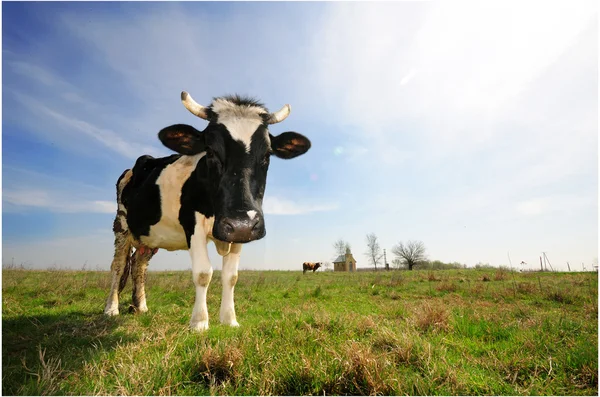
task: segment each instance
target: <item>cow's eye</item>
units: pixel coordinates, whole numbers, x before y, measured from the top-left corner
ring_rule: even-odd
[[[215,153],[211,148],[207,149],[206,154],[207,159],[212,160],[218,160],[218,155],[217,157]]]
[[[266,153],[262,161],[262,164],[266,166],[267,165],[269,165],[270,157],[270,153]]]

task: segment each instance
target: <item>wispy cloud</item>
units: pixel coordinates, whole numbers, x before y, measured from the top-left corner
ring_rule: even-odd
[[[111,214],[116,212],[116,202],[97,200],[82,200],[72,197],[65,197],[65,195],[58,192],[53,192],[36,189],[6,190],[3,191],[3,210],[9,212],[20,211],[34,209],[40,209],[52,212],[65,213],[109,213]]]
[[[337,204],[328,203],[314,204],[306,203],[306,201],[298,202],[288,199],[272,196],[268,196],[264,198],[263,207],[264,214],[277,215],[296,215],[317,212],[331,211],[338,208]]]
[[[59,140],[61,136],[56,134],[57,131],[62,133],[63,138],[72,139],[78,139],[78,133],[81,133],[107,148],[112,150],[122,155],[132,159],[139,157],[140,153],[145,153],[157,156],[159,153],[154,147],[127,141],[111,130],[98,127],[86,121],[73,117],[68,116],[41,103],[32,97],[18,92],[13,92],[17,100],[31,111],[39,115],[43,114],[49,119],[57,123],[62,128],[56,129],[52,137],[53,140]]]
[[[113,187],[109,190],[101,185],[96,185],[56,175],[33,171],[8,165],[3,165],[3,189],[2,193],[3,212],[28,212],[33,210],[60,213],[99,213],[114,214],[116,210],[115,192]]]

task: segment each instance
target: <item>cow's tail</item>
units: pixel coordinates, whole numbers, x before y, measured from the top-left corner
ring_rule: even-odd
[[[121,249],[126,251],[125,262],[119,285],[119,295],[125,286],[131,272],[132,250],[132,245],[131,236],[127,222],[127,209],[122,199],[123,188],[130,182],[132,175],[132,169],[127,169],[120,176],[116,184],[117,208],[117,213],[113,225],[113,230],[116,240],[121,240],[120,249]]]

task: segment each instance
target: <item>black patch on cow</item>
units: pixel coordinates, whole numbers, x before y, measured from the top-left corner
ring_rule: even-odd
[[[113,226],[113,232],[116,233],[122,233],[124,232],[124,228],[123,230],[119,217],[117,217],[114,219]]]
[[[140,236],[149,234],[151,226],[159,222],[161,217],[161,207],[160,190],[156,182],[159,176],[166,166],[174,162],[182,156],[174,155],[162,158],[156,158],[146,155],[138,158],[135,165],[132,170],[133,173],[130,181],[124,188],[122,193],[121,200],[127,211],[127,221],[129,229],[135,238],[139,240]]]
[[[260,130],[265,128],[262,124],[254,134],[250,146],[250,150],[248,154],[244,144],[233,139],[228,133],[215,135],[209,146],[215,153],[213,160],[208,160],[209,172],[212,172],[211,179],[217,182],[217,212],[223,216],[235,216],[239,214],[232,214],[231,210],[244,210],[257,209],[255,202],[247,202],[247,197],[243,192],[244,178],[249,178],[249,195],[254,199],[263,192],[268,163],[264,166],[265,157],[268,157],[268,148],[266,140],[266,132],[262,134]],[[260,140],[260,136],[265,137]]]

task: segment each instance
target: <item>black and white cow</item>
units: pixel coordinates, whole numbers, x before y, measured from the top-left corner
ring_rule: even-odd
[[[133,311],[147,312],[144,285],[148,262],[158,249],[177,250],[189,250],[192,262],[192,274],[196,295],[190,323],[191,328],[198,331],[208,329],[207,291],[213,272],[207,253],[207,242],[212,239],[223,260],[220,320],[223,324],[238,326],[234,306],[234,287],[237,281],[239,260],[242,244],[264,237],[266,233],[262,205],[271,154],[283,159],[290,159],[305,153],[312,145],[307,138],[295,132],[285,132],[276,136],[269,134],[268,125],[283,121],[290,113],[289,105],[274,113],[270,113],[265,106],[254,100],[237,96],[216,97],[209,107],[197,104],[187,92],[182,92],[181,99],[186,108],[195,115],[208,121],[206,128],[201,132],[190,125],[178,124],[165,128],[157,135],[164,145],[178,153],[165,158],[139,157],[132,169],[126,170],[117,181],[117,196],[118,210],[113,226],[115,237],[115,255],[111,266],[112,283],[104,314],[118,315],[118,296],[131,272],[133,283]]]

